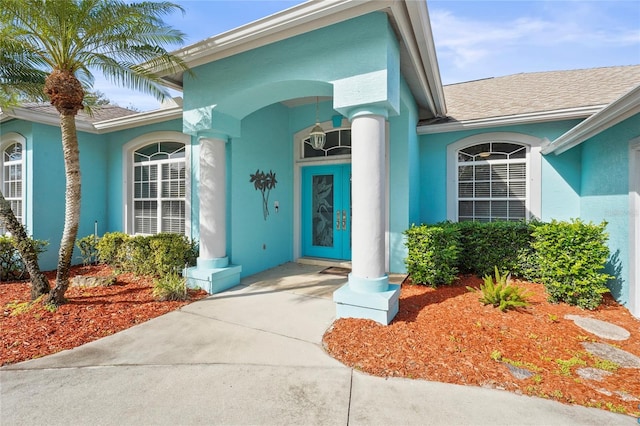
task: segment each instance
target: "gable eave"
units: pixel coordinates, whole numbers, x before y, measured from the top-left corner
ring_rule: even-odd
[[[446,115],[443,90],[435,50],[426,1],[373,0],[369,1],[347,0],[325,0],[320,2],[309,1],[245,25],[206,39],[172,53],[182,59],[188,68],[192,69],[198,66],[216,61],[351,19],[373,12],[380,11],[387,13],[401,44],[401,72],[406,76],[409,86],[420,109],[427,112],[423,118]],[[183,73],[171,73],[156,69],[168,87],[182,91]]]
[[[541,150],[543,154],[548,154],[553,153],[557,155],[562,153],[580,144],[606,130],[640,112],[640,85],[639,85],[602,109],[597,113],[588,118],[551,142]]]

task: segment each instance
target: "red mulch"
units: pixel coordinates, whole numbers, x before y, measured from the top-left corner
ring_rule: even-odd
[[[620,368],[614,374],[600,382],[581,379],[575,372],[579,365],[571,367],[569,376],[560,373],[560,364],[555,360],[581,359],[590,367],[595,365],[596,359],[587,354],[581,342],[606,342],[640,357],[640,322],[607,294],[603,305],[593,312],[564,304],[551,304],[546,301],[547,296],[542,285],[520,282],[515,282],[533,293],[530,306],[523,310],[502,312],[491,306],[485,306],[478,300],[479,294],[467,291],[466,286],[479,287],[481,280],[473,276],[464,276],[453,285],[436,288],[406,284],[402,286],[399,313],[390,325],[383,326],[371,320],[355,319],[338,319],[323,338],[325,347],[332,356],[349,366],[376,376],[394,376],[495,388],[552,399],[567,403],[591,406],[640,416],[640,369]],[[563,317],[567,314],[581,315],[607,321],[627,329],[631,334],[630,339],[623,341],[607,341],[589,333]],[[506,365],[491,358],[492,354],[520,365],[538,370],[535,377],[521,380],[512,377]],[[636,401],[626,401],[616,391],[634,397]]]
[[[55,353],[66,349],[70,349],[112,334],[179,308],[191,302],[206,297],[205,291],[190,291],[188,301],[155,301],[152,295],[153,280],[149,277],[140,277],[128,273],[116,275],[116,284],[111,286],[87,288],[79,287],[70,287],[66,293],[68,303],[62,306],[56,312],[50,312],[40,303],[33,304],[27,312],[12,316],[12,309],[9,304],[30,301],[30,282],[0,283],[0,304],[3,314],[0,320],[0,365],[10,364]],[[114,271],[109,267],[101,266],[73,267],[70,275],[110,276]],[[55,271],[46,273],[52,286],[54,285]]]

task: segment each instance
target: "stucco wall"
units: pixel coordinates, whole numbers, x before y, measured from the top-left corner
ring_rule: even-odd
[[[542,139],[546,138],[552,140],[565,132],[579,122],[574,120],[561,122],[490,128],[473,131],[461,131],[448,133],[426,134],[419,137],[421,184],[420,190],[421,208],[420,223],[435,223],[447,219],[447,146],[461,139],[478,134],[496,132],[513,132],[536,137]],[[541,220],[547,220],[556,217],[563,218],[576,217],[580,212],[579,184],[580,164],[573,153],[568,153],[549,160],[549,156],[543,156],[542,160],[541,181],[542,189],[541,212]]]
[[[56,268],[60,241],[64,224],[65,190],[65,177],[60,128],[36,123],[28,123],[18,120],[14,120],[8,123],[3,123],[2,132],[16,131],[27,138],[25,173],[26,190],[25,199],[27,207],[25,219],[28,231],[37,239],[45,240],[49,242],[46,252],[42,254],[39,259],[41,270],[52,270]],[[100,224],[106,224],[106,171],[105,167],[106,149],[105,136],[78,132],[78,140],[80,152],[81,179],[82,183],[80,224],[78,234],[79,238],[94,232],[95,220]],[[72,260],[73,264],[82,262],[76,249]]]
[[[242,276],[246,276],[292,260],[293,186],[293,146],[289,129],[289,118],[287,108],[280,104],[275,104],[249,115],[242,122],[242,137],[233,139],[227,146],[229,158],[227,174],[230,178],[230,190],[228,197],[228,225],[230,242],[227,253],[232,263],[242,265]],[[277,183],[275,188],[269,192],[269,215],[264,220],[262,195],[250,181],[250,175],[255,174],[257,170],[267,173],[272,170],[276,175]],[[274,201],[279,201],[279,211],[275,212]]]
[[[629,265],[631,261],[640,262],[629,258],[630,247],[629,230],[629,142],[640,135],[640,115],[636,115],[589,140],[582,144],[581,216],[583,220],[598,223],[606,220],[611,254],[607,272],[616,278],[608,283],[614,297],[619,301],[629,302]]]

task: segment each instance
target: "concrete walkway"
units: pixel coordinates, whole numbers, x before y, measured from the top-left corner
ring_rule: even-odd
[[[72,350],[0,369],[0,425],[198,425],[202,424],[283,425],[423,425],[481,424],[494,425],[626,425],[637,424],[633,417],[494,390],[407,379],[384,379],[363,374],[346,367],[328,356],[321,347],[321,337],[334,319],[335,308],[330,293],[347,279],[342,277],[318,274],[322,267],[290,263],[248,278],[232,290],[213,296],[127,330]]]

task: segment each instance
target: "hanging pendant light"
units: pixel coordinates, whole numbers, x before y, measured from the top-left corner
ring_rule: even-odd
[[[314,150],[320,150],[324,147],[326,135],[319,123],[318,112],[318,97],[316,97],[316,123],[309,135],[310,143]]]

